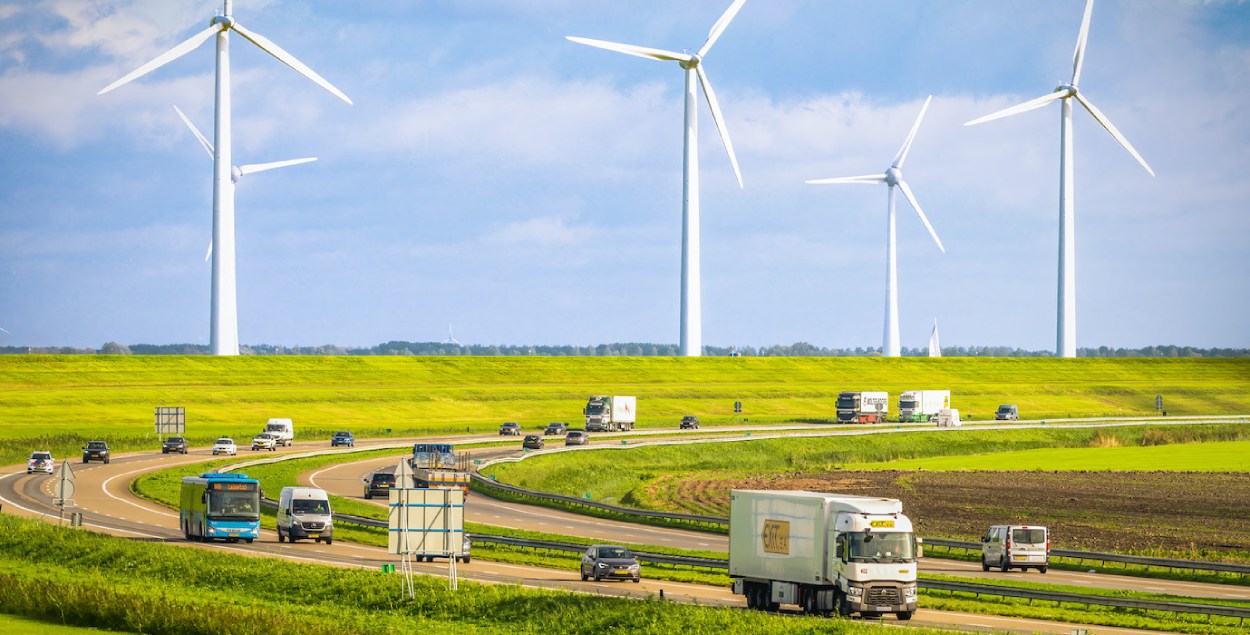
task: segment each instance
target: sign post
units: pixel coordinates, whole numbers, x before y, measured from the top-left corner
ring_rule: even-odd
[[[456,590],[458,586],[456,562],[458,557],[463,555],[464,525],[464,491],[459,488],[412,488],[412,470],[406,461],[402,461],[395,469],[397,487],[389,494],[388,553],[400,556],[400,567],[404,577],[403,592],[415,600],[413,558],[431,560],[435,557],[448,557],[448,566],[449,589]]]
[[[59,519],[62,523],[64,519],[64,508],[76,506],[73,497],[75,490],[75,475],[69,461],[63,460],[57,474],[57,480],[54,486],[54,505],[59,509]]]
[[[161,434],[172,435],[185,435],[185,407],[155,407],[155,431],[158,438],[158,442],[162,441]]]

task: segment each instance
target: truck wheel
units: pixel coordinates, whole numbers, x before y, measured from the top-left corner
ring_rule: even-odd
[[[1047,571],[1048,566],[1042,566],[1038,568],[1038,569],[1041,574],[1045,574]]]
[[[982,555],[981,560],[981,564],[983,572],[989,572],[990,567],[984,555]]]
[[[1009,571],[1011,567],[1007,553],[1004,553],[1001,560],[1000,565],[1000,570],[1005,573]]]
[[[838,608],[839,615],[843,617],[849,617],[852,613],[851,607],[848,599],[840,593],[834,598]]]
[[[803,609],[806,614],[816,614],[816,605],[815,598],[816,594],[815,590],[807,589],[803,589]]]
[[[911,619],[913,613],[909,611],[903,611],[896,614],[898,621],[907,621]]]
[[[327,546],[332,544],[332,538],[328,537],[324,539],[324,542]]]

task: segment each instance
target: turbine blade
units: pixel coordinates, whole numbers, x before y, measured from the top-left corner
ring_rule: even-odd
[[[210,159],[215,158],[213,146],[202,134],[198,129],[175,104],[173,107],[179,116],[190,129],[201,145],[209,155]]]
[[[905,161],[918,130],[932,99],[932,94],[926,100],[910,132],[894,159],[892,165],[900,169]]]
[[[1110,121],[1103,112],[1098,109],[1078,92],[1074,96],[1087,110],[1136,160],[1151,176],[1155,176],[1155,172],[1151,168],[1135,149],[1127,139]]]
[[[703,89],[704,95],[711,110],[713,119],[727,152],[740,188],[744,187],[740,170],[726,124],[710,82],[703,65],[694,67]]]
[[[209,262],[212,254],[213,248],[213,244],[210,238],[210,241],[204,259],[205,262]]]
[[[245,175],[285,167],[316,161],[316,157],[303,158],[258,164],[252,164],[244,165],[239,167],[240,175]]]
[[[928,219],[913,194],[910,188],[905,181],[899,181],[898,185],[909,202],[917,214],[941,251],[945,254],[945,249]]]
[[[804,183],[811,184],[881,184],[886,182],[883,174],[878,174],[874,175],[869,175],[808,180]]]
[[[102,95],[114,89],[148,73],[186,54],[223,29],[219,24],[213,24],[190,38],[111,84],[100,90],[96,95]]]
[[[688,62],[693,60],[693,56],[687,54],[646,47],[573,36],[566,36],[567,39],[573,42],[654,60]]]
[[[718,20],[713,26],[709,32],[708,38],[697,54],[701,58],[705,56],[715,43],[742,7],[746,0],[735,0],[722,16]]]
[[[1091,19],[1094,0],[1087,0],[1085,11],[1073,58],[1073,74],[1071,83],[1074,87],[1078,84],[1083,64]]]
[[[261,35],[247,29],[235,21],[231,28],[252,43],[350,105],[353,104],[352,100],[324,78],[273,42]]]
[[[990,114],[967,122],[963,126],[971,126],[1025,112],[1042,107],[1053,101],[1056,101],[1065,97],[1067,93],[1061,91],[1057,91],[1043,96]]]

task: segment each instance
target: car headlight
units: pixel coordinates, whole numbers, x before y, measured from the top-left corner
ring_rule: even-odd
[[[861,597],[863,594],[863,587],[858,587],[852,586],[847,589],[847,595],[851,597]]]
[[[630,565],[629,570],[632,571],[639,571],[640,569],[640,565],[638,564],[632,564],[634,565]]]
[[[914,599],[917,595],[917,587],[914,585],[910,585],[903,588],[904,593],[904,597]]]
[[[603,562],[600,562],[596,564],[598,568],[608,568],[608,564]]]

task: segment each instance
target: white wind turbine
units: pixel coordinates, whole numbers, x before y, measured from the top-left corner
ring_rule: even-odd
[[[743,185],[741,174],[723,116],[709,79],[702,64],[703,59],[739,11],[746,0],[735,0],[710,30],[708,38],[696,54],[681,53],[639,46],[571,36],[566,37],[569,41],[650,59],[677,62],[685,72],[683,198],[683,223],[680,336],[680,356],[700,356],[702,352],[701,310],[700,235],[699,177],[697,140],[697,92],[700,84],[741,189]]]
[[[810,184],[888,184],[887,249],[887,285],[884,333],[882,355],[896,358],[901,354],[900,345],[898,306],[896,241],[896,209],[895,186],[899,187],[943,253],[945,249],[910,188],[903,179],[902,168],[932,98],[931,94],[926,100],[909,134],[893,160],[891,166],[882,174],[811,180],[805,181]]]
[[[316,161],[315,157],[296,159],[257,164],[246,164],[242,166],[231,166],[231,180],[235,185],[244,175]],[[212,145],[182,111],[174,104],[174,109],[212,159],[215,156]],[[211,239],[205,257],[205,262],[210,259],[212,251],[212,244]]]
[[[236,22],[232,14],[232,0],[223,0],[223,14],[214,17],[207,28],[101,90],[97,94],[103,94],[142,76],[186,54],[216,35],[216,60],[213,201],[213,248],[210,348],[213,355],[239,355],[235,264],[234,183],[231,154],[231,107],[229,45],[229,33],[233,31],[349,104],[351,100],[325,79],[273,42]]]
[[[1056,354],[1062,357],[1076,357],[1076,292],[1074,218],[1074,164],[1071,98],[1078,102],[1154,177],[1154,172],[1129,142],[1101,111],[1079,92],[1078,88],[1094,1],[1087,0],[1085,11],[1074,54],[1072,79],[1069,83],[1059,85],[1052,93],[965,123],[969,126],[1040,108],[1054,101],[1061,101],[1060,213],[1059,242],[1057,333]]]

